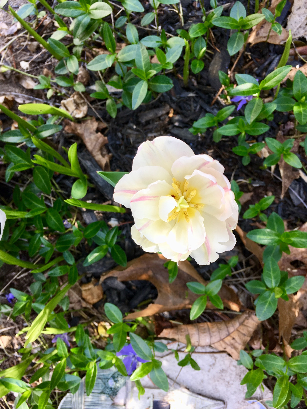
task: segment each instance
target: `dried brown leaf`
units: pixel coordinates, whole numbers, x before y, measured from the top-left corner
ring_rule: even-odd
[[[82,297],[86,302],[92,305],[96,303],[102,299],[103,297],[103,291],[101,285],[94,278],[91,282],[84,284],[81,285]]]
[[[26,89],[32,89],[37,85],[35,81],[33,81],[33,79],[27,76],[23,75],[22,74],[19,78],[19,84]]]
[[[83,85],[87,85],[88,84],[90,80],[90,76],[89,73],[86,68],[82,66],[81,68],[80,66],[79,72],[77,76],[77,82],[79,82],[83,84]]]
[[[307,38],[307,21],[306,4],[306,0],[294,0],[292,8],[292,11],[288,18],[287,31],[291,30],[292,34],[293,39],[298,39],[299,37],[303,37]]]
[[[243,193],[243,194],[239,200],[241,204],[242,205],[251,200],[252,195],[253,197],[253,192],[248,192],[250,193]]]
[[[289,245],[290,254],[283,253],[281,260],[279,262],[279,266],[282,271],[287,271],[290,278],[291,277],[296,275],[300,275],[307,276],[307,252],[305,248],[295,248]],[[303,232],[307,232],[307,223],[305,223],[299,230]],[[299,267],[295,266],[294,261],[297,265],[301,265]],[[292,264],[290,263],[294,263],[294,265]]]
[[[101,132],[97,132],[97,128],[105,124],[98,123],[94,117],[81,123],[74,123],[66,120],[65,132],[75,134],[81,138],[89,151],[93,157],[103,170],[110,170],[109,159],[109,155],[104,145],[108,143],[108,139]]]
[[[211,323],[209,322],[187,325],[182,325],[175,328],[163,330],[159,337],[162,338],[170,338],[180,342],[186,344],[186,335],[189,335],[193,346],[211,346],[221,351],[227,351],[234,359],[238,360],[240,351],[244,348],[259,324],[259,321],[254,313],[246,312],[231,320]]]
[[[61,106],[67,111],[75,118],[82,118],[86,116],[88,111],[88,106],[86,102],[78,92],[75,92],[70,98],[61,101]]]
[[[286,301],[280,298],[279,298],[278,302],[279,318],[279,338],[283,339],[284,346],[286,346],[286,352],[288,357],[290,359],[292,350],[289,343],[291,336],[292,329],[295,323],[299,313],[299,308],[298,303],[294,295],[289,295],[289,301]]]
[[[299,178],[299,171],[288,164],[287,164],[284,160],[282,156],[279,162],[278,162],[281,175],[282,179],[282,187],[281,198],[283,198],[289,187],[293,181],[295,179]],[[295,139],[295,140],[293,148],[292,147],[291,152],[296,153],[298,152],[299,145],[301,141],[301,138],[300,138]],[[289,139],[284,136],[283,132],[279,131],[276,138],[279,142],[283,143],[286,139]]]
[[[306,77],[307,75],[307,64],[305,64],[299,68],[295,68],[294,66],[288,74],[283,81],[284,82],[288,79],[290,79],[292,81],[294,80],[295,74],[298,72],[296,71],[301,71]]]
[[[263,264],[263,249],[257,244],[248,238],[245,232],[238,226],[236,227],[236,231],[239,235],[243,243],[247,249],[257,257],[261,264]]]
[[[282,27],[282,31],[281,35],[277,34],[274,30],[271,30],[271,25],[272,24],[265,20],[263,20],[254,27],[253,28],[248,38],[248,42],[252,44],[253,45],[262,42],[266,42],[273,44],[281,44],[285,43],[288,38],[288,31],[283,28]]]
[[[142,280],[150,281],[158,290],[158,296],[154,303],[143,310],[129,314],[126,318],[131,319],[153,315],[162,312],[190,308],[198,296],[190,291],[187,287],[185,283],[197,280],[199,282],[204,284],[206,283],[189,262],[187,261],[180,262],[178,271],[178,275],[175,281],[170,284],[168,270],[164,267],[165,259],[161,259],[157,254],[146,254],[129,262],[126,269],[119,271],[119,268],[111,271],[100,279],[102,283],[107,277],[117,277],[119,281]],[[235,292],[227,286],[223,286],[219,294],[223,301],[225,306],[239,312],[241,304]],[[207,303],[209,308],[215,308],[211,303]]]

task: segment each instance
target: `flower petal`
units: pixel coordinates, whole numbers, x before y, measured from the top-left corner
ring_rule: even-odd
[[[145,252],[154,253],[158,252],[159,251],[159,247],[155,244],[151,242],[139,232],[135,226],[134,224],[131,229],[131,235],[132,239],[136,242],[136,244],[140,245]]]
[[[230,100],[233,102],[237,102],[241,101],[244,97],[240,96],[236,96]]]
[[[188,257],[190,253],[188,252],[183,254],[173,251],[169,245],[165,242],[159,244],[159,250],[165,258],[166,258],[177,263],[177,262],[186,260]]]
[[[194,170],[200,170],[205,173],[207,173],[207,169],[214,168],[218,171],[222,173],[224,172],[224,167],[217,161],[212,158],[208,155],[196,155],[192,157],[187,157],[185,156],[178,159],[174,162],[171,170],[173,175],[177,180],[181,182],[187,175],[191,175]]]
[[[175,199],[171,196],[161,196],[159,202],[159,215],[161,219],[165,222],[169,221],[168,220],[169,214],[177,205],[177,203]]]
[[[123,360],[123,362],[125,366],[127,373],[129,376],[132,375],[132,374],[136,368],[136,362],[133,366],[134,361],[134,357],[131,355],[127,355]]]
[[[217,182],[214,176],[210,175],[211,174],[206,174],[196,169],[191,176],[187,176],[186,178],[189,182],[189,186],[196,189],[200,198],[199,199],[200,203],[205,204],[204,210],[208,206],[212,206],[218,209],[222,206],[222,202],[224,197],[224,190]]]
[[[114,200],[128,208],[130,208],[130,202],[132,198],[139,190],[146,189],[150,184],[155,182],[158,180],[162,180],[167,182],[171,184],[172,180],[170,173],[160,166],[145,166],[135,171],[133,171],[128,174],[123,176],[117,184],[116,184],[114,192]]]
[[[0,208],[0,222],[1,226],[0,239],[1,240],[3,233],[5,225],[6,220],[6,216],[5,212],[3,212]]]
[[[187,144],[180,140],[176,138],[168,136],[162,136],[156,138],[152,141],[147,141],[141,144],[138,149],[137,153],[133,161],[132,171],[133,171],[145,166],[161,166],[170,171],[172,165],[175,160],[183,156],[194,156],[194,152]]]
[[[164,242],[167,236],[171,230],[175,223],[175,221],[170,221],[172,222],[167,223],[161,220],[154,221],[147,219],[135,219],[135,227],[138,229],[139,233],[151,242],[156,244]]]
[[[159,205],[160,197],[169,195],[171,191],[171,185],[164,181],[158,181],[149,185],[147,189],[143,189],[136,193],[131,199],[130,204],[132,210],[133,216],[141,219],[145,218],[153,220],[159,220]]]
[[[247,103],[246,99],[244,97],[239,104],[237,108],[237,110],[240,110],[243,106],[243,105]]]
[[[116,356],[119,356],[132,354],[136,354],[131,344],[127,344],[129,345],[125,345],[120,351],[116,353]]]

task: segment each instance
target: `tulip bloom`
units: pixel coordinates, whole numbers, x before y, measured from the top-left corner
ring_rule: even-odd
[[[1,240],[3,233],[4,228],[6,220],[6,215],[0,208],[0,223],[1,227],[0,234],[0,240]]]
[[[232,231],[236,226],[238,218],[238,208],[228,180],[223,174],[225,168],[217,161],[205,154],[195,155],[190,147],[182,141],[174,137],[162,136],[141,144],[133,161],[132,172],[122,177],[115,187],[114,200],[131,209],[135,222],[131,230],[133,240],[148,252],[161,252],[164,257],[176,262],[187,259],[191,255],[199,265],[208,264],[218,259],[220,253],[232,249],[236,241]]]

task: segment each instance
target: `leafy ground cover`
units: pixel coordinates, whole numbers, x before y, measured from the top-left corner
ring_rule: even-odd
[[[0,3],[15,18],[13,27],[1,27],[1,80],[4,84],[1,100],[1,227],[3,234],[0,244],[1,276],[1,325],[6,332],[0,337],[2,346],[0,393],[9,406],[17,395],[16,407],[37,409],[55,407],[67,391],[77,392],[82,376],[86,378],[86,393],[91,394],[96,377],[98,362],[100,368],[116,367],[123,375],[129,375],[143,394],[142,378],[148,375],[159,388],[168,390],[168,381],[155,354],[166,348],[159,338],[177,338],[172,322],[188,325],[187,334],[209,331],[224,328],[217,342],[205,337],[201,345],[211,345],[228,353],[249,371],[241,382],[247,387],[247,398],[263,383],[273,391],[273,401],[265,403],[272,407],[306,407],[306,296],[305,291],[307,232],[306,222],[307,81],[298,43],[285,28],[291,7],[286,0],[269,2],[194,2],[170,0],[144,2],[137,0],[125,0],[120,2],[66,1],[53,4],[41,0],[27,3],[17,10],[4,2]],[[178,263],[175,256],[146,255],[130,230],[140,211],[125,209],[113,195],[132,168],[132,163],[140,144],[167,134],[183,141],[196,155],[207,154],[222,164],[232,189],[228,193],[240,212],[235,234],[237,243],[217,258],[207,254],[205,263],[189,254]],[[197,343],[190,335],[180,340],[187,342],[186,357],[177,364],[199,370],[192,356]],[[182,190],[175,198],[182,213],[193,197]],[[229,344],[229,329],[232,324],[234,344]],[[242,328],[248,323],[252,331],[242,335]],[[262,29],[262,42],[255,41]]]

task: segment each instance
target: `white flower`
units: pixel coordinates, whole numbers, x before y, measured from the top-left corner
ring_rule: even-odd
[[[0,208],[0,226],[1,224],[0,233],[0,240],[1,240],[3,233],[4,228],[6,220],[6,215]]]
[[[177,262],[191,256],[201,265],[208,264],[218,259],[220,253],[232,249],[236,241],[232,231],[236,226],[238,218],[238,207],[228,180],[223,174],[224,168],[220,163],[207,155],[195,155],[188,145],[173,137],[163,136],[141,144],[133,161],[132,172],[124,176],[115,187],[114,200],[128,208],[131,208],[135,223],[131,231],[133,240],[148,252],[161,252],[163,256],[173,261]]]

